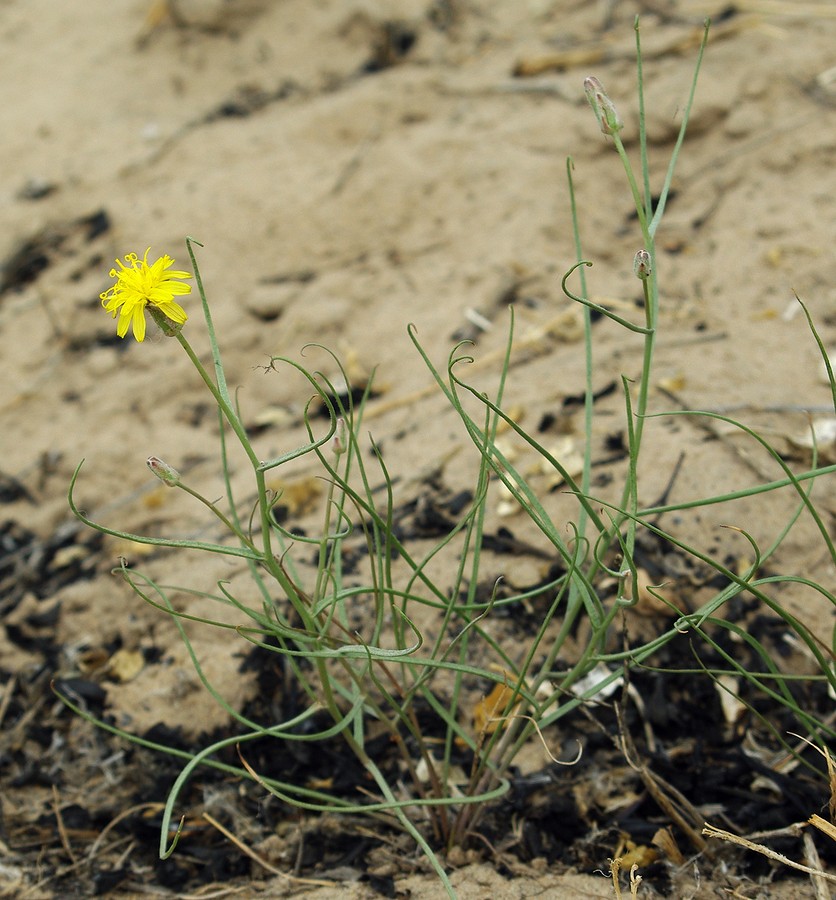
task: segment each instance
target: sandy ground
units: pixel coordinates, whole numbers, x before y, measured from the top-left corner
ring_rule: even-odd
[[[231,385],[238,385],[246,422],[264,426],[258,450],[266,458],[299,443],[306,387],[288,373],[266,375],[260,367],[275,353],[297,359],[308,341],[332,346],[360,374],[375,371],[381,394],[369,407],[369,424],[396,478],[409,482],[462,438],[406,332],[409,322],[439,365],[477,313],[493,326],[477,335],[475,376],[494,385],[508,324],[507,299],[516,300],[520,351],[513,366],[508,401],[530,427],[584,387],[578,311],[561,293],[560,278],[574,260],[565,171],[572,156],[592,298],[627,309],[638,299],[631,265],[639,237],[618,161],[586,104],[581,83],[588,73],[601,78],[623,114],[628,148],[637,151],[633,18],[642,14],[652,170],[658,185],[675,139],[704,15],[717,17],[661,240],[662,329],[652,407],[734,410],[786,449],[806,432],[807,410],[826,416],[830,397],[818,351],[792,293],[805,299],[828,347],[836,346],[836,181],[836,17],[832,3],[739,3],[730,17],[721,2],[614,2],[443,0],[204,0],[55,3],[42,0],[1,0],[0,5],[0,261],[2,474],[26,489],[3,498],[2,521],[19,523],[44,539],[72,526],[65,494],[73,469],[84,458],[78,501],[99,520],[131,531],[182,534],[198,529],[192,506],[151,483],[144,458],[155,454],[188,473],[191,485],[215,497],[222,492],[208,394],[173,340],[118,341],[98,299],[115,256],[168,253],[188,269],[184,238],[193,235]],[[139,731],[171,719],[192,731],[219,722],[219,711],[198,690],[172,628],[107,573],[121,553],[141,564],[140,550],[111,539],[86,563],[97,575],[6,610],[13,625],[35,610],[59,607],[53,623],[64,675],[77,669],[81,657],[119,642],[130,650],[154,642],[174,663],[108,686],[108,707],[118,722]],[[774,464],[731,431],[707,432],[685,420],[660,420],[649,427],[644,502],[661,494],[682,451],[687,455],[671,499],[711,494],[779,476]],[[641,345],[609,322],[597,325],[596,383],[639,372]],[[832,585],[834,571],[801,526],[788,539],[779,561]],[[777,496],[736,506],[734,522],[766,541],[793,504]],[[156,577],[213,581],[241,574],[226,561],[195,564],[157,556],[147,562]],[[201,645],[234,704],[251,691],[228,648]],[[0,667],[8,677],[38,664],[38,653],[0,633]],[[833,614],[799,589],[783,599],[828,635]],[[717,548],[725,511],[713,507],[689,526],[693,540]],[[575,889],[550,883],[539,897],[610,896],[601,878]],[[601,441],[620,408],[617,395],[602,406]],[[207,352],[196,302],[190,308],[193,344]],[[832,479],[818,489],[825,516],[836,510]],[[455,485],[467,462],[457,457],[444,475]],[[311,475],[302,464],[286,477]]]

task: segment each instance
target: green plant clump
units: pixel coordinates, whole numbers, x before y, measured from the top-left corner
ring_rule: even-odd
[[[173,468],[152,456],[148,466],[170,487],[191,493],[222,526],[227,537],[217,542],[155,538],[123,532],[89,520],[74,500],[80,465],[69,489],[74,514],[96,530],[141,543],[239,558],[247,566],[261,602],[253,605],[219,582],[210,599],[241,614],[238,626],[175,611],[168,589],[122,564],[121,574],[136,594],[174,619],[204,687],[241,727],[240,733],[190,756],[99,724],[133,741],[188,759],[167,800],[161,836],[160,856],[171,855],[181,832],[168,844],[169,830],[179,792],[197,766],[208,765],[254,780],[286,804],[308,811],[369,815],[407,832],[430,861],[449,895],[455,896],[443,864],[444,852],[468,840],[489,805],[509,791],[509,770],[522,747],[532,739],[545,741],[549,727],[623,680],[627,669],[652,664],[653,655],[684,631],[721,649],[713,634],[728,628],[762,660],[763,672],[748,671],[726,652],[727,671],[788,707],[800,730],[822,747],[836,736],[833,726],[798,709],[790,684],[762,645],[722,615],[730,600],[744,594],[781,616],[818,665],[818,676],[836,690],[833,649],[782,608],[772,592],[782,582],[797,581],[836,605],[832,592],[800,575],[760,575],[799,515],[811,517],[831,560],[836,560],[833,542],[811,496],[814,486],[836,467],[814,465],[795,474],[765,438],[738,421],[716,414],[682,411],[667,415],[712,416],[742,431],[772,457],[776,479],[729,494],[651,508],[641,507],[638,478],[660,306],[655,243],[692,105],[708,29],[707,25],[681,127],[658,198],[652,200],[647,153],[639,30],[636,23],[640,164],[637,178],[621,139],[622,120],[597,78],[587,78],[584,87],[602,131],[609,137],[623,166],[641,233],[633,268],[644,293],[643,322],[632,321],[588,300],[572,181],[572,161],[567,161],[577,255],[562,282],[565,295],[583,306],[586,340],[585,460],[577,477],[515,420],[503,405],[512,357],[513,311],[498,386],[490,396],[468,381],[469,348],[456,345],[443,368],[435,366],[411,327],[408,334],[476,452],[470,503],[447,534],[418,558],[394,528],[395,488],[380,454],[369,454],[363,423],[369,393],[342,391],[324,375],[288,358],[272,358],[271,368],[292,367],[307,381],[331,425],[320,427],[307,407],[305,444],[275,459],[260,460],[229,390],[192,239],[186,240],[213,354],[211,372],[203,366],[188,341],[185,311],[172,299],[189,291],[167,256],[152,264],[131,254],[103,299],[124,335],[131,324],[139,341],[145,336],[145,311],[185,350],[217,406],[220,422],[220,461],[228,491],[223,505],[194,492]],[[528,645],[506,647],[493,636],[492,617],[524,606],[527,594],[479,596],[488,501],[504,485],[558,562],[553,582],[544,589],[551,599]],[[600,500],[591,491],[592,312],[606,316],[643,342],[643,366],[635,383],[623,377],[624,424],[629,461],[619,503]],[[635,544],[642,531],[713,568],[722,587],[694,613],[679,615],[668,630],[639,645],[613,651],[612,636],[625,609],[638,603],[640,587]],[[188,636],[195,625],[229,629],[233,638],[280,657],[282,669],[305,700],[305,708],[288,721],[258,722],[243,718],[208,680]],[[737,572],[659,527],[660,516],[780,490],[797,494],[797,511],[765,549],[741,531],[751,548],[751,565]],[[367,772],[374,790],[352,800],[315,788],[263,778],[246,763],[246,742],[264,737],[282,743],[341,740]],[[267,474],[303,456],[315,458],[327,487],[321,532],[314,537],[289,533],[272,514],[278,498],[267,486]],[[536,490],[501,448],[497,432],[508,429],[560,475],[577,510],[570,527],[553,519]],[[232,491],[228,455],[231,441],[240,445],[249,461],[257,503],[246,510]],[[360,533],[368,550],[366,580],[346,575],[345,542]],[[369,734],[386,734],[401,758],[396,777],[369,752]],[[478,728],[463,700],[466,689],[491,684]],[[293,556],[314,549],[318,563],[313,576],[305,576]],[[428,563],[450,558],[447,583],[430,578]],[[416,708],[434,713],[438,725],[430,741]],[[218,753],[238,744],[242,766],[220,762]],[[351,611],[360,602],[364,611],[363,637],[352,627]],[[473,762],[463,774],[452,760],[463,750]],[[583,633],[582,645],[569,652],[569,638]],[[822,346],[808,313],[813,338]],[[578,276],[579,292],[568,286]]]

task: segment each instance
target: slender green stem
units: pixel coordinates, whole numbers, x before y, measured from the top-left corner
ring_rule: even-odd
[[[643,69],[643,57],[641,49],[640,24],[638,14],[634,21],[636,49],[637,89],[639,120],[642,125],[639,130],[640,164],[643,178],[644,210],[646,221],[650,221],[653,213],[652,206],[652,197],[649,174],[649,164],[647,152],[647,133],[644,124],[646,120],[645,115],[645,103]]]
[[[185,351],[195,369],[208,388],[225,419],[236,435],[255,470],[259,467],[260,461],[253,450],[245,429],[237,414],[228,399],[228,391],[222,391],[208,373],[197,355],[181,331],[175,335]]]
[[[236,535],[243,545],[256,552],[256,548],[252,541],[245,535],[238,525],[233,523],[215,504],[193,489],[184,483],[179,482],[176,487],[198,500],[201,503],[215,515],[230,532]]]

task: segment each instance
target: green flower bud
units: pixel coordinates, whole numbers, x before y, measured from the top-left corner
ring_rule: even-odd
[[[152,456],[147,459],[147,464],[152,473],[162,481],[167,487],[177,487],[180,483],[180,475],[178,471],[157,457]]]
[[[633,266],[634,274],[640,279],[644,281],[651,275],[652,270],[650,254],[644,249],[638,251],[635,256]]]
[[[592,75],[584,79],[584,89],[588,100],[595,114],[602,132],[608,135],[615,134],[623,128],[623,124],[614,105],[607,95],[598,79]]]
[[[347,426],[344,418],[339,417],[336,422],[336,430],[331,440],[333,453],[338,456],[345,452],[347,448]]]

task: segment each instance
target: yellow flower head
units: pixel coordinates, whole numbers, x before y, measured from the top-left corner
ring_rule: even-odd
[[[116,262],[120,269],[110,269],[110,278],[116,278],[116,283],[100,295],[104,309],[115,317],[119,316],[117,331],[118,337],[124,337],[132,324],[134,336],[139,343],[144,340],[146,330],[145,309],[148,305],[157,310],[177,326],[181,326],[187,319],[186,311],[172,298],[177,295],[184,295],[191,292],[191,285],[182,283],[181,279],[192,278],[186,271],[168,271],[175,261],[166,254],[149,265],[147,261],[149,248],[141,261],[135,253],[126,254],[124,263],[117,257]]]

